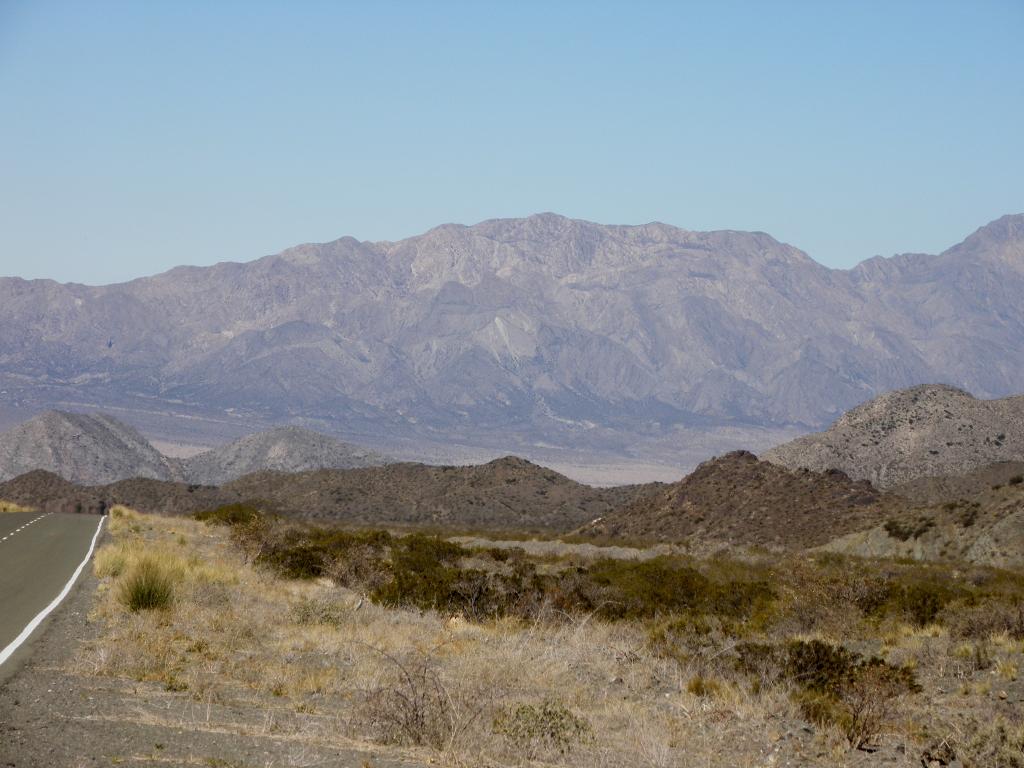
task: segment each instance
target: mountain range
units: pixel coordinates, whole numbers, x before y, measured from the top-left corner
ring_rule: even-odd
[[[352,238],[300,246],[252,262],[181,268],[122,284],[95,286],[0,278],[0,411],[23,415],[65,403],[166,415],[159,429],[200,430],[206,424],[260,425],[302,423],[378,446],[390,439],[501,448],[568,448],[621,456],[673,453],[682,468],[722,447],[764,448],[794,434],[823,427],[849,408],[887,390],[940,380],[989,399],[1014,393],[1024,374],[1024,216],[1000,217],[940,255],[909,254],[868,260],[849,270],[827,269],[801,251],[760,232],[693,232],[662,224],[611,226],[544,214],[465,226],[449,224],[399,242],[361,242]],[[693,456],[690,440],[717,434]]]
[[[52,511],[100,512],[118,504],[149,512],[185,514],[243,502],[283,516],[359,526],[397,525],[433,529],[576,533],[616,541],[684,542],[696,547],[751,546],[787,549],[825,548],[856,555],[963,560],[1017,567],[1024,559],[1024,396],[985,401],[945,385],[927,385],[885,394],[848,412],[827,430],[777,447],[760,459],[745,450],[711,458],[675,482],[594,488],[513,455],[467,467],[394,461],[377,467],[386,458],[299,428],[281,428],[253,435],[185,460],[162,456],[137,432],[110,416],[50,412],[0,436],[0,503]]]

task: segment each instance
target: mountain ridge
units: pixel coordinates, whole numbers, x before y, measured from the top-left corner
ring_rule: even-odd
[[[657,223],[611,226],[546,214],[519,219],[493,219],[473,225],[442,225],[410,239],[372,243],[350,238],[300,245],[252,262],[225,262],[209,267],[184,267],[108,287],[0,280],[0,408],[36,408],[73,398],[97,406],[160,407],[173,416],[232,412],[255,423],[307,420],[350,434],[386,434],[409,440],[452,441],[517,452],[536,443],[621,455],[686,446],[682,431],[693,427],[716,437],[715,447],[737,447],[721,436],[726,428],[814,429],[881,391],[944,379],[987,398],[1011,393],[1024,373],[1024,273],[1016,267],[1024,245],[1024,214],[998,218],[939,256],[895,256],[836,271],[766,234],[726,230],[701,233]]]

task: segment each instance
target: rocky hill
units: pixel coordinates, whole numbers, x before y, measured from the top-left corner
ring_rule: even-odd
[[[804,467],[820,471],[836,467],[855,479],[867,479],[880,488],[889,488],[918,478],[959,474],[997,462],[1024,461],[1024,395],[994,400],[981,400],[960,389],[938,385],[927,385],[887,393],[851,410],[826,431],[799,438],[766,452],[764,459],[792,468]]]
[[[244,437],[227,445],[202,453],[182,461],[183,475],[192,483],[207,485],[220,485],[257,471],[268,470],[283,472],[296,472],[322,468],[345,469],[385,464],[385,457],[352,444],[345,443],[313,431],[296,427],[281,427]]]
[[[87,485],[101,485],[123,480],[146,478],[167,481],[179,481],[196,485],[219,485],[260,470],[298,471],[325,468],[348,468],[384,464],[385,457],[357,446],[306,429],[283,427],[249,435],[229,444],[183,460],[164,456],[133,428],[106,414],[86,414],[52,411],[37,416],[0,435],[0,482],[34,470],[47,470],[71,482]]]
[[[507,457],[480,466],[432,466],[408,463],[348,470],[330,469],[293,473],[262,471],[216,487],[143,479],[125,480],[105,485],[87,486],[73,484],[52,473],[37,470],[0,484],[0,500],[52,511],[91,512],[121,504],[142,511],[169,514],[188,514],[230,503],[246,502],[274,514],[355,525],[393,525],[464,530],[568,531],[657,489],[658,485],[597,489],[573,481],[553,471],[514,457]]]
[[[55,473],[70,481],[89,484],[106,483],[129,477],[138,477],[164,480],[181,479],[180,471],[174,462],[161,454],[136,430],[105,414],[85,414],[50,410],[0,434],[0,480],[6,480],[32,470],[41,469]]]
[[[772,437],[756,430],[820,428],[854,405],[887,390],[941,379],[989,398],[1018,391],[1024,371],[1024,216],[1007,216],[990,223],[942,254],[870,259],[852,270],[826,269],[799,250],[758,232],[694,232],[659,223],[614,227],[543,213],[523,219],[490,220],[471,226],[445,225],[400,242],[361,242],[351,238],[296,247],[249,263],[177,268],[164,274],[106,287],[0,278],[0,408],[24,408],[65,400],[180,415],[178,423],[195,429],[228,418],[262,424],[302,418],[326,424],[331,431],[502,448],[543,444],[629,456],[656,449],[684,456],[695,425],[724,444]]]
[[[692,474],[639,499],[580,529],[582,534],[669,541],[695,541],[788,548],[800,548],[824,544],[840,533],[864,529],[894,516],[902,516],[908,504],[902,499],[878,491],[865,481],[854,481],[839,471],[816,472],[802,469],[792,470],[761,460],[749,452],[739,451],[702,463]]]
[[[103,485],[83,485],[72,483],[53,473],[42,470],[35,470],[0,484],[0,500],[49,512],[84,513],[101,513],[119,504],[141,511],[162,514],[188,514],[244,500],[236,495],[214,487],[198,486],[177,482],[140,478],[123,480]]]
[[[403,524],[460,529],[553,530],[567,531],[604,514],[636,496],[644,494],[656,486],[634,486],[599,490],[573,481],[558,473],[516,457],[506,457],[482,465],[464,466],[435,466],[407,463],[351,470],[323,470],[285,475],[277,472],[259,472],[223,486],[222,490],[245,498],[260,499],[271,508],[289,514],[318,519],[359,524]]]

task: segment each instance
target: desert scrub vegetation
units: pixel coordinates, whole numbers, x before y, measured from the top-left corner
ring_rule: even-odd
[[[920,765],[929,754],[978,768],[1012,765],[1020,755],[1023,647],[1022,575],[993,569],[809,555],[727,552],[708,559],[665,553],[639,560],[612,559],[589,547],[535,557],[514,546],[468,545],[425,534],[310,527],[259,515],[220,514],[206,521],[153,517],[122,511],[111,521],[111,540],[98,552],[94,567],[101,581],[94,619],[103,629],[73,661],[79,674],[123,681],[127,716],[178,730],[270,737],[305,756],[305,765],[355,746],[387,760],[459,766],[627,766]],[[147,557],[162,561],[173,576],[173,599],[161,610],[133,610],[120,599],[122,587]],[[272,757],[279,764],[301,764],[289,751]]]

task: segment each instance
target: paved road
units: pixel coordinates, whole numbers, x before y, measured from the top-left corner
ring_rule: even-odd
[[[26,627],[60,595],[88,553],[101,518],[91,515],[34,513],[0,513],[0,655],[24,631]],[[0,665],[0,682],[6,677],[26,650],[27,641],[5,662]],[[41,630],[36,629],[33,636]]]

